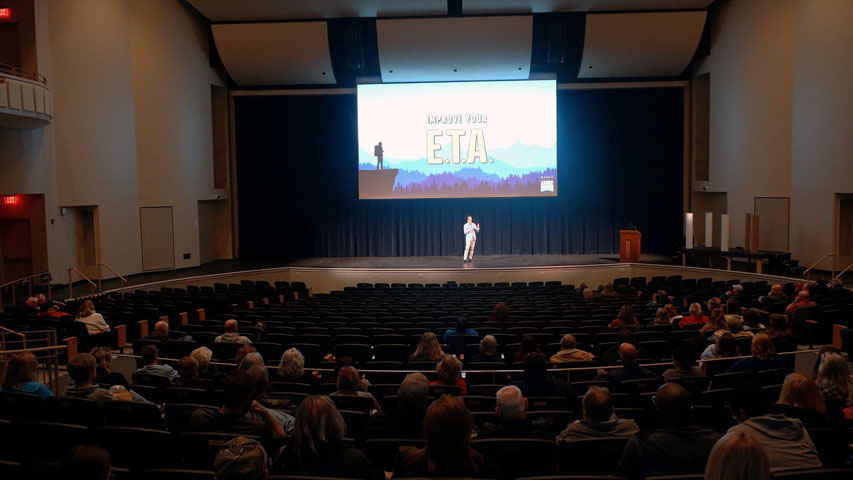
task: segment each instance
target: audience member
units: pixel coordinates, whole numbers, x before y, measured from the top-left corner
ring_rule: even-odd
[[[436,373],[439,379],[430,383],[430,385],[456,386],[460,388],[462,395],[467,395],[468,390],[465,380],[461,378],[462,363],[455,357],[446,353],[436,366]]]
[[[443,335],[443,342],[446,344],[449,336],[462,335],[477,335],[477,331],[475,330],[469,325],[468,318],[464,316],[461,316],[457,318],[454,328],[446,330]]]
[[[173,386],[177,387],[186,388],[207,389],[209,385],[208,381],[199,377],[199,366],[197,360],[191,356],[187,356],[180,358],[177,367],[178,377],[173,381]]]
[[[215,480],[267,480],[269,471],[269,462],[267,454],[263,446],[255,440],[242,437],[236,437],[225,443],[216,454],[214,462]]]
[[[839,353],[824,353],[820,355],[820,364],[818,368],[816,382],[820,389],[826,403],[827,413],[830,418],[835,418],[839,416],[840,411],[849,406],[850,406],[851,388],[853,384],[847,360]]]
[[[279,378],[284,382],[301,383],[307,384],[315,387],[319,384],[319,380],[312,373],[304,371],[304,357],[298,349],[294,348],[290,348],[283,353],[277,370]]]
[[[601,291],[600,296],[603,297],[608,297],[615,298],[619,296],[618,292],[616,292],[612,283],[608,283],[607,282]]]
[[[792,315],[797,310],[804,307],[810,307],[818,305],[814,301],[810,300],[810,295],[808,290],[801,290],[797,295],[796,299],[786,307],[785,311],[788,315]]]
[[[178,376],[178,372],[175,369],[168,365],[160,365],[158,359],[158,353],[156,345],[145,345],[140,350],[140,354],[143,366],[137,370],[137,372],[168,377],[172,381]]]
[[[687,325],[696,324],[706,324],[710,321],[707,316],[703,315],[701,305],[698,303],[692,303],[689,307],[689,314],[687,317],[683,317],[678,323],[679,327],[683,327]]]
[[[734,432],[723,437],[716,443],[712,449],[705,469],[704,480],[770,480],[771,476],[768,457],[760,443],[742,432]]]
[[[537,352],[526,355],[523,364],[525,375],[525,379],[512,382],[511,385],[517,386],[525,397],[532,397],[553,396],[567,398],[570,405],[575,405],[577,396],[571,386],[563,380],[554,378],[547,373],[547,365],[544,354]]]
[[[119,372],[111,372],[112,360],[112,353],[110,348],[105,346],[95,347],[89,352],[95,357],[98,364],[96,377],[93,383],[106,384],[112,386],[118,385],[123,387],[129,383],[126,376]]]
[[[254,386],[253,399],[266,408],[268,412],[287,434],[291,434],[294,427],[294,417],[290,414],[270,406],[266,403],[269,386],[269,381],[268,372],[265,366],[255,365],[245,371],[251,376]],[[263,414],[250,409],[245,416],[264,422],[267,414]],[[295,410],[295,405],[288,405],[288,406]],[[271,403],[275,405],[276,401]]]
[[[709,332],[714,333],[720,330],[726,330],[726,321],[724,311],[723,309],[718,307],[711,310],[709,322],[701,327],[700,332],[703,335]]]
[[[670,303],[670,298],[665,290],[658,290],[656,293],[652,294],[652,300],[646,304],[647,307],[662,307],[668,303]]]
[[[469,359],[469,363],[497,362],[501,363],[505,361],[497,351],[497,339],[492,335],[486,335],[480,342],[479,351],[480,353],[473,356]]]
[[[654,325],[669,325],[672,323],[670,318],[670,314],[665,307],[661,307],[656,310],[655,318],[653,322]]]
[[[680,385],[673,383],[665,383],[652,399],[658,416],[658,427],[642,430],[630,438],[618,463],[618,469],[621,475],[631,478],[641,478],[651,476],[701,473],[705,470],[706,462],[713,447],[721,435],[712,430],[695,424],[692,418],[692,406],[689,393]]]
[[[223,406],[217,410],[199,409],[193,413],[187,426],[187,432],[218,432],[251,435],[255,435],[268,439],[276,435],[281,436],[285,435],[285,431],[275,417],[271,415],[269,411],[254,399],[255,381],[249,373],[239,370],[235,370],[226,375],[222,397]],[[247,416],[250,411],[259,414],[264,420],[260,420]]]
[[[474,426],[473,418],[460,397],[444,395],[429,406],[423,422],[424,440],[424,448],[410,450],[397,458],[393,470],[393,477],[456,477],[497,478],[499,470],[496,464],[473,449],[470,445],[471,434]]]
[[[74,383],[65,389],[65,395],[71,397],[88,399],[97,401],[100,406],[106,400],[116,400],[116,397],[108,390],[101,388],[93,382],[97,374],[97,361],[93,355],[86,353],[81,353],[72,358],[66,366],[68,374]]]
[[[162,342],[167,340],[169,337],[169,325],[167,321],[160,320],[155,323],[154,327],[154,331],[144,338],[147,340],[153,340]]]
[[[238,334],[238,322],[234,319],[229,319],[224,324],[225,333],[216,337],[214,341],[217,343],[231,343],[250,344],[253,342],[247,337]]]
[[[492,316],[490,317],[488,321],[500,322],[505,323],[512,323],[510,312],[510,307],[504,302],[499,302],[494,307]]]
[[[337,391],[330,395],[335,396],[341,395],[348,396],[356,396],[369,398],[374,402],[373,411],[382,411],[379,403],[370,392],[362,391],[359,388],[361,381],[358,371],[353,366],[345,366],[339,370],[337,378]]]
[[[431,332],[427,332],[422,335],[419,344],[416,349],[410,356],[408,361],[410,365],[415,362],[436,362],[440,360],[444,354],[436,336]]]
[[[725,318],[726,324],[726,328],[722,330],[718,330],[713,333],[715,337],[719,336],[726,332],[731,333],[734,338],[754,337],[755,333],[751,331],[747,331],[743,329],[743,316],[737,315],[726,315]]]
[[[738,424],[728,429],[728,434],[741,432],[751,437],[764,447],[772,471],[801,468],[820,468],[821,464],[815,446],[800,420],[790,418],[780,413],[769,413],[761,388],[750,379],[736,387],[729,403],[731,414]]]
[[[733,298],[729,298],[725,304],[725,316],[727,324],[728,326],[730,319],[736,319],[740,325],[743,323],[743,319],[742,315],[743,309],[740,303],[737,299]]]
[[[546,439],[551,437],[547,428],[533,422],[527,418],[528,401],[522,394],[518,387],[511,385],[500,388],[496,395],[496,414],[500,424],[487,426],[479,432],[478,438],[539,438]]]
[[[784,368],[785,365],[781,358],[776,354],[775,347],[769,336],[763,333],[754,336],[751,345],[751,357],[740,359],[730,366],[726,373],[735,372],[747,372],[754,375],[761,371],[780,368]]]
[[[519,346],[519,350],[514,353],[513,359],[514,363],[522,362],[527,355],[531,353],[536,353],[541,351],[537,340],[533,336],[529,335],[523,335]]]
[[[770,314],[770,327],[764,332],[771,337],[793,337],[794,333],[791,329],[789,325],[787,316],[783,314]]]
[[[280,473],[286,475],[302,475],[314,477],[340,477],[373,480],[374,474],[368,459],[360,450],[348,446],[343,442],[346,432],[346,424],[330,398],[326,396],[311,396],[302,401],[295,413],[295,425],[291,446],[285,450],[277,465]]]
[[[700,356],[700,359],[704,361],[715,358],[720,358],[737,357],[741,355],[733,336],[730,332],[724,332],[723,334],[714,338],[715,343],[712,344],[707,347]]]
[[[237,349],[234,360],[234,363],[239,366],[243,360],[248,354],[253,352],[257,352],[257,348],[249,344],[244,344],[246,345],[242,345]]]
[[[762,296],[758,298],[758,302],[765,306],[769,306],[774,305],[787,303],[788,298],[784,293],[783,286],[780,284],[773,284],[769,292],[766,296]]]
[[[577,349],[577,341],[573,334],[565,334],[560,341],[560,351],[553,355],[550,359],[550,363],[557,364],[566,362],[585,361],[594,361],[594,354],[581,350]]]
[[[663,307],[667,312],[669,316],[670,322],[668,323],[677,325],[684,317],[679,313],[677,308],[673,304],[669,303]]]
[[[388,411],[382,411],[369,417],[364,428],[364,439],[393,438],[421,438],[423,434],[423,422],[426,411],[428,399],[428,380],[422,373],[410,373],[405,378],[398,389],[397,400],[398,408]]]
[[[605,364],[614,364],[620,362],[620,355],[619,350],[622,344],[629,343],[633,345],[638,350],[638,357],[648,357],[648,352],[641,346],[640,346],[631,328],[623,327],[619,332],[616,339],[615,345],[609,348],[605,352],[602,356],[601,361]]]
[[[54,395],[46,384],[39,382],[38,374],[39,374],[37,357],[31,352],[21,352],[13,355],[8,363],[2,384],[2,390],[8,391],[35,394],[40,396],[42,400]]]
[[[799,419],[807,429],[827,426],[826,409],[826,403],[818,386],[814,381],[799,373],[793,373],[786,376],[775,411],[791,418]]]
[[[111,476],[111,461],[109,453],[99,446],[85,444],[81,444],[72,448],[63,456],[61,464],[61,478],[69,480],[108,480]]]
[[[85,324],[89,335],[96,335],[105,333],[110,331],[110,327],[106,322],[101,314],[96,312],[93,302],[87,299],[82,301],[78,309],[76,321]]]
[[[753,330],[762,330],[767,327],[761,323],[760,314],[759,310],[750,308],[743,311],[743,315],[744,327]]]
[[[666,370],[663,374],[664,380],[668,382],[675,378],[690,377],[705,377],[704,371],[695,365],[696,361],[695,354],[687,347],[683,345],[679,345],[674,348],[672,354],[672,360],[674,368]]]
[[[630,436],[638,432],[639,428],[635,421],[630,419],[621,419],[617,417],[609,389],[595,386],[591,386],[583,397],[582,404],[582,419],[569,424],[557,437],[557,441],[618,436]]]
[[[629,325],[634,326],[639,325],[637,318],[633,314],[633,309],[631,305],[623,305],[618,313],[617,318],[612,321],[609,325],[609,327],[611,330],[622,327],[629,326]]]
[[[260,353],[256,352],[249,352],[238,364],[238,369],[246,371],[253,366],[259,365],[260,366],[265,366],[264,360]]]
[[[212,359],[212,351],[208,348],[203,346],[195,349],[189,355],[198,362],[198,377],[210,383],[210,387],[220,384],[224,378],[224,374],[210,368],[210,364]]]
[[[629,343],[623,343],[619,348],[619,352],[622,363],[622,367],[616,368],[608,372],[599,375],[600,379],[610,382],[613,386],[618,388],[619,384],[624,381],[651,378],[655,376],[651,371],[640,366],[637,362],[637,357],[638,353],[636,347]]]

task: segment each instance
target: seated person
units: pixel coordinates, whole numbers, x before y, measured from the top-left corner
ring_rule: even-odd
[[[784,290],[782,284],[773,284],[769,292],[766,296],[762,296],[758,298],[758,302],[765,306],[780,304],[788,303],[788,297],[784,294]]]
[[[789,325],[787,316],[783,314],[770,314],[770,327],[765,330],[765,333],[771,337],[796,337]]]
[[[849,406],[851,401],[851,388],[853,384],[847,359],[840,354],[832,351],[828,351],[820,355],[820,362],[817,368],[816,382],[820,389],[826,403],[827,413],[830,418],[837,418],[843,410]]]
[[[266,451],[262,445],[255,440],[242,437],[236,437],[225,443],[219,450],[214,460],[215,480],[264,480],[268,479],[269,461]]]
[[[672,320],[670,316],[670,312],[666,308],[662,307],[657,309],[653,323],[655,325],[668,325],[672,324]]]
[[[744,328],[754,331],[762,330],[766,327],[761,323],[760,311],[756,309],[749,308],[744,310],[743,313]]]
[[[178,376],[178,372],[175,369],[168,365],[160,365],[158,361],[158,353],[156,345],[145,345],[140,350],[140,355],[144,366],[140,368],[136,372],[168,377],[172,381]]]
[[[310,372],[304,371],[304,357],[298,349],[294,348],[290,348],[283,353],[277,371],[280,380],[284,382],[301,383],[310,385],[313,387],[319,386],[319,380]]]
[[[640,366],[637,362],[637,349],[631,343],[624,343],[619,347],[619,352],[622,363],[622,367],[613,369],[608,372],[602,372],[598,377],[599,379],[611,382],[614,386],[618,386],[622,381],[651,378],[655,377],[654,373],[647,369]]]
[[[727,322],[733,318],[738,320],[738,323],[743,324],[743,316],[742,318],[743,309],[740,303],[737,299],[733,298],[729,298],[725,304],[725,318]]]
[[[38,381],[38,362],[36,356],[30,352],[21,352],[13,355],[9,361],[7,366],[5,375],[2,382],[2,390],[6,391],[27,393],[39,395],[42,400],[54,395],[47,385]]]
[[[551,436],[546,428],[529,420],[526,415],[528,404],[518,387],[510,385],[502,388],[496,393],[496,414],[500,423],[496,425],[489,425],[479,432],[477,438],[538,438],[547,439]]]
[[[554,378],[547,373],[547,365],[544,354],[538,352],[529,354],[525,358],[523,364],[525,375],[525,379],[512,382],[511,384],[519,388],[525,398],[551,396],[566,398],[570,405],[575,405],[577,397],[571,386],[563,380]]]
[[[80,322],[85,324],[89,335],[99,335],[110,331],[110,328],[101,314],[96,312],[93,302],[89,299],[82,301],[78,310],[78,314],[75,321]]]
[[[197,360],[191,356],[186,356],[179,359],[177,371],[179,376],[173,381],[173,386],[177,387],[186,388],[207,389],[209,385],[208,381],[199,377],[199,368]]]
[[[692,406],[689,393],[680,385],[673,383],[666,383],[660,387],[653,399],[658,420],[658,427],[641,430],[630,438],[618,463],[618,470],[620,475],[635,479],[653,476],[691,474],[700,474],[704,472],[707,460],[714,445],[721,436],[714,431],[695,424],[692,418]]]
[[[477,331],[470,327],[467,317],[463,316],[459,316],[456,321],[455,328],[453,329],[446,330],[443,335],[443,343],[446,344],[449,336],[460,335],[477,335]]]
[[[761,388],[751,380],[747,380],[737,387],[729,403],[731,414],[738,424],[728,430],[727,435],[741,432],[751,437],[763,446],[769,460],[771,471],[804,468],[820,468],[821,464],[814,444],[800,420],[790,418],[780,413],[768,413],[769,409]]]
[[[439,380],[432,382],[428,385],[459,386],[462,395],[468,395],[467,383],[461,377],[462,363],[455,357],[446,353],[437,365],[436,370]]]
[[[154,340],[163,342],[167,342],[172,340],[169,336],[169,322],[161,320],[156,322],[154,326],[154,332],[148,335],[145,339],[150,340]],[[192,337],[189,335],[185,335],[176,340],[185,341],[193,341]]]
[[[285,450],[276,466],[280,474],[288,475],[301,475],[313,477],[340,477],[373,480],[374,476],[369,460],[362,452],[345,444],[343,440],[346,432],[346,424],[332,401],[326,396],[311,396],[302,401],[295,413],[295,426],[291,445]]]
[[[728,368],[727,373],[736,372],[747,372],[754,375],[761,371],[786,367],[781,358],[776,354],[775,347],[769,336],[763,333],[760,333],[754,336],[751,345],[751,357],[738,360]]]
[[[775,411],[788,417],[798,419],[803,422],[805,429],[828,427],[826,403],[817,384],[806,376],[798,373],[791,373],[785,378],[778,402],[775,407]]]
[[[65,454],[62,459],[61,466],[62,478],[69,480],[108,480],[111,476],[111,461],[109,453],[99,446],[85,444],[81,444],[74,447]]]
[[[560,341],[560,351],[553,355],[550,359],[550,363],[555,364],[578,361],[594,361],[594,354],[581,350],[577,349],[577,341],[573,334],[565,334]]]
[[[523,362],[524,358],[529,354],[539,352],[541,351],[539,344],[536,339],[536,338],[530,335],[523,335],[520,342],[518,351],[513,354],[513,363]]]
[[[472,356],[469,360],[469,364],[472,363],[495,362],[503,363],[504,359],[497,352],[497,342],[494,336],[490,335],[487,335],[480,341],[479,354]]]
[[[294,427],[294,417],[288,413],[277,409],[268,407],[264,401],[267,397],[269,386],[269,379],[267,370],[265,366],[255,365],[246,370],[251,376],[254,382],[254,399],[262,405],[267,408],[267,412],[271,415],[287,434],[291,434]],[[266,414],[262,414],[253,410],[246,413],[246,417],[255,419],[264,422],[266,418]]]
[[[664,381],[669,381],[674,378],[687,377],[705,377],[704,371],[695,365],[696,361],[694,353],[687,347],[683,345],[679,345],[674,348],[672,354],[673,368],[666,370],[663,374]]]
[[[733,338],[753,337],[755,334],[751,331],[744,330],[743,324],[744,326],[743,316],[739,315],[725,315],[726,329],[721,329],[714,332],[715,337],[719,336],[727,332],[732,334]]]
[[[741,432],[737,432],[730,435],[726,435],[715,444],[709,456],[704,475],[704,480],[770,480],[771,476],[768,459],[763,447],[757,441]]]
[[[582,419],[569,424],[557,437],[557,441],[562,441],[591,438],[596,438],[616,436],[630,436],[638,432],[639,428],[635,421],[631,419],[621,419],[616,416],[610,392],[607,388],[591,386],[583,397],[582,404]]]
[[[432,361],[436,362],[440,361],[444,354],[441,348],[441,346],[435,334],[431,332],[426,332],[421,337],[419,344],[409,358],[407,363],[411,364],[417,362],[428,362]]]
[[[196,360],[198,364],[198,377],[210,383],[209,384],[209,388],[214,389],[219,389],[215,387],[221,387],[221,383],[224,379],[225,375],[210,368],[210,364],[212,357],[212,351],[208,348],[203,346],[195,349],[189,355]]]
[[[740,356],[740,352],[732,335],[730,332],[726,332],[719,336],[715,336],[715,342],[707,347],[700,356],[701,361],[708,360],[714,358],[718,358],[735,357]]]
[[[93,348],[90,353],[95,357],[98,364],[97,373],[94,383],[105,384],[112,386],[126,386],[129,382],[127,378],[123,373],[111,372],[112,353],[109,347],[102,346]]]
[[[638,352],[638,358],[647,358],[649,354],[638,342],[632,331],[628,328],[624,328],[617,334],[616,344],[608,349],[602,356],[600,361],[605,364],[611,365],[621,362],[620,358],[619,349],[622,344],[627,343],[634,345]]]
[[[231,343],[250,344],[253,342],[247,337],[238,334],[238,322],[234,319],[228,319],[224,325],[225,333],[216,337],[214,340],[217,343]]]
[[[610,330],[631,325],[635,326],[640,324],[636,318],[633,314],[633,310],[632,306],[628,305],[623,305],[620,310],[616,318],[609,325]]]
[[[800,291],[797,295],[796,299],[790,304],[786,307],[785,312],[789,315],[793,315],[794,312],[800,308],[807,307],[811,307],[817,305],[815,302],[810,299],[810,295],[808,290],[805,289]]]
[[[223,406],[217,410],[201,409],[196,410],[191,417],[187,427],[187,432],[218,432],[251,435],[256,435],[266,439],[276,436],[284,436],[285,432],[280,423],[271,415],[269,411],[254,399],[255,381],[249,373],[239,370],[234,370],[226,376],[222,396]],[[247,417],[250,411],[258,414],[263,420]]]
[[[378,402],[371,393],[359,389],[361,381],[358,371],[353,366],[345,366],[339,370],[337,378],[337,391],[331,394],[331,396],[356,396],[370,398],[373,402],[373,411],[377,412],[382,410]]]
[[[428,403],[428,380],[422,373],[410,373],[405,378],[399,388],[397,395],[397,408],[390,411],[382,411],[370,416],[367,421],[364,430],[364,439],[397,438],[421,438],[423,433],[422,426]]]
[[[69,361],[66,367],[69,375],[74,383],[73,385],[65,389],[65,395],[71,397],[88,399],[97,401],[101,406],[104,400],[118,400],[109,390],[104,389],[93,383],[97,373],[97,361],[93,355],[86,353],[82,353],[77,355]]]
[[[702,309],[700,303],[692,303],[689,307],[689,315],[685,317],[678,321],[678,326],[683,328],[684,326],[694,324],[707,324],[709,321],[708,317],[702,314]]]

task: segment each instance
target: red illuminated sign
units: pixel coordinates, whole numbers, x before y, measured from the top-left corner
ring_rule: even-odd
[[[17,203],[17,196],[15,195],[4,195],[3,198],[3,203],[7,205],[13,205]]]
[[[0,7],[0,18],[10,18],[11,16],[11,9],[7,7]]]

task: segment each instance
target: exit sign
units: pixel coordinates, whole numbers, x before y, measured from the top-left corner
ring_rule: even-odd
[[[3,203],[7,205],[12,205],[17,204],[17,196],[15,195],[4,195],[3,198]]]
[[[0,7],[0,18],[10,18],[11,16],[11,9],[7,7]]]

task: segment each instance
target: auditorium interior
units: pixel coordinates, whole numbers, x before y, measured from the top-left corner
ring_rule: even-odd
[[[852,479],[853,475],[853,33],[853,1],[830,0],[0,0],[0,477],[7,479],[275,479],[430,478],[509,479]],[[370,197],[365,183],[420,181],[425,175],[404,171],[391,134],[370,156],[363,144],[366,86],[528,84],[547,80],[550,114],[521,103],[513,125],[553,128],[549,175],[532,194],[469,195],[428,189],[412,198]],[[440,123],[442,114],[483,112],[410,111],[414,103],[400,102],[370,117],[401,128],[414,113]],[[485,155],[474,165],[475,131],[449,130],[456,165],[463,135],[471,168],[518,168]],[[485,103],[496,110],[511,101],[496,95]],[[487,136],[494,157],[499,143],[510,139]],[[424,163],[433,163],[429,129]],[[513,147],[533,149],[520,137]]]

